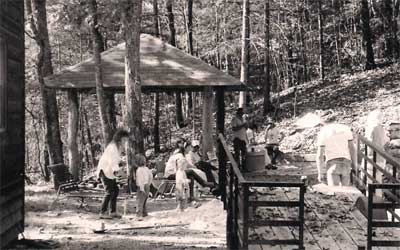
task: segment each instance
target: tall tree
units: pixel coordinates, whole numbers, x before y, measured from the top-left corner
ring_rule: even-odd
[[[365,69],[368,70],[373,69],[376,67],[374,58],[374,54],[372,44],[372,34],[369,22],[370,22],[368,0],[361,0],[361,17],[363,36],[363,43],[365,47],[366,51],[366,62]]]
[[[160,135],[159,130],[160,110],[160,98],[159,93],[155,93],[154,100],[154,107],[155,111],[154,122],[154,147],[155,153],[159,153],[160,151]],[[153,20],[155,36],[160,38],[160,32],[158,8],[158,0],[153,0],[153,8],[154,16]]]
[[[383,0],[381,4],[382,6],[382,16],[384,27],[385,33],[384,31],[385,43],[385,57],[390,60],[398,59],[400,55],[400,47],[399,42],[397,38],[397,21],[395,18],[395,13],[396,3],[393,3],[393,0]]]
[[[322,0],[318,0],[318,17],[319,37],[319,65],[320,75],[320,79],[324,79],[325,78],[324,63],[324,38],[323,34],[324,32],[323,28],[324,24],[323,21],[322,4]]]
[[[88,7],[90,19],[89,23],[90,27],[93,44],[93,48],[95,67],[96,91],[97,98],[100,117],[100,121],[102,129],[103,141],[104,146],[105,145],[112,140],[112,129],[109,112],[107,112],[107,108],[106,95],[103,86],[103,71],[101,63],[101,53],[104,49],[102,37],[98,29],[98,21],[97,4],[96,0],[88,0]]]
[[[187,51],[190,55],[194,55],[193,46],[193,0],[186,0],[186,16],[185,20],[186,20],[187,46]],[[193,98],[192,93],[188,92],[187,95],[187,111],[188,115],[192,113],[193,107]]]
[[[193,0],[186,0],[186,20],[187,46],[187,52],[191,55],[195,54],[194,53],[193,48]]]
[[[170,33],[169,42],[172,46],[176,46],[176,37],[175,24],[173,10],[173,0],[167,0],[166,3],[167,14],[168,20],[168,25]],[[175,96],[176,116],[176,122],[178,127],[180,128],[184,126],[183,117],[182,104],[182,100],[181,93],[176,91]]]
[[[242,29],[242,42],[241,57],[240,80],[245,84],[249,83],[248,82],[248,75],[249,61],[250,39],[250,5],[249,0],[243,0],[243,6]],[[246,97],[247,93],[245,91],[241,91],[240,93],[239,102],[239,107],[244,107],[246,104]]]
[[[270,77],[270,4],[270,0],[265,0],[264,7],[264,38],[265,42],[264,55],[264,75],[265,81],[263,87],[263,115],[265,115],[270,111],[272,110],[272,104],[270,100],[270,92],[271,88]]]
[[[211,87],[206,87],[203,92],[203,108],[202,113],[203,111],[202,118],[202,154],[205,158],[207,156],[207,152],[211,152],[214,150],[213,145],[213,127],[214,122],[212,108],[213,110],[213,91]]]
[[[46,0],[26,0],[27,18],[28,18],[30,27],[35,41],[39,47],[39,52],[37,56],[37,72],[42,100],[43,111],[45,119],[46,129],[46,139],[49,156],[50,164],[64,163],[64,160],[59,125],[59,119],[57,103],[56,92],[54,89],[46,89],[44,83],[44,77],[48,76],[53,74],[52,57],[47,24]]]
[[[142,7],[142,1],[140,0],[133,1],[129,0],[120,0],[122,28],[126,45],[126,75],[125,84],[126,120],[126,124],[129,130],[131,136],[130,141],[130,152],[128,153],[128,157],[133,157],[133,153],[144,153],[143,127],[143,123],[141,89],[141,84],[139,68],[140,64],[140,31]],[[128,164],[133,163],[128,160]]]

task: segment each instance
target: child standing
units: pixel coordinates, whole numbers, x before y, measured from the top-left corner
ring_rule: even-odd
[[[185,205],[187,201],[189,186],[189,180],[187,177],[185,170],[187,169],[188,165],[188,164],[187,160],[183,157],[176,159],[176,176],[175,174],[176,185],[175,189],[176,191],[176,198],[178,203],[178,207],[176,208],[180,211],[184,211]]]
[[[277,128],[272,120],[268,120],[267,123],[267,128],[265,136],[265,140],[267,152],[271,160],[272,165],[271,167],[272,169],[276,169],[276,165],[274,165],[278,163],[276,161],[279,153],[280,133],[279,129]]]
[[[138,188],[137,197],[137,203],[138,201],[137,210],[137,216],[140,217],[144,217],[148,215],[147,213],[146,204],[149,195],[151,183],[152,183],[153,177],[151,170],[146,166],[146,159],[144,155],[140,154],[139,154],[135,156],[136,160],[136,163],[138,167],[136,171],[136,184]]]

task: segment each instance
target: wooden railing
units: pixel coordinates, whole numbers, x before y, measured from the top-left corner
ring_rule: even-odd
[[[357,169],[354,170],[353,180],[357,180],[358,187],[365,195],[368,190],[368,209],[367,218],[368,222],[367,239],[367,250],[372,249],[372,246],[400,246],[400,241],[385,241],[373,240],[373,229],[383,227],[400,227],[400,216],[395,213],[395,209],[400,207],[400,200],[399,193],[396,191],[400,190],[400,181],[397,177],[397,175],[400,170],[400,162],[384,151],[384,149],[378,145],[370,141],[361,135],[357,135],[357,158],[363,161],[360,167],[357,160]],[[373,209],[379,209],[377,208],[384,209],[392,214],[392,222],[373,221]],[[388,202],[378,203],[373,200],[377,190],[381,190],[381,193],[387,197]],[[383,166],[378,165],[377,160],[378,155],[384,158],[391,166],[391,173]],[[378,176],[380,174],[385,177],[387,183],[383,183],[383,179]],[[369,163],[372,168],[372,173],[368,169]],[[368,155],[371,150],[372,152],[372,158]]]
[[[368,213],[367,220],[368,218],[367,231],[367,250],[371,250],[373,246],[377,246],[392,247],[400,246],[400,241],[396,240],[373,240],[373,230],[377,228],[393,228],[395,227],[400,228],[400,222],[397,216],[397,222],[392,219],[392,222],[388,221],[375,221],[373,218],[373,209],[385,209],[389,211],[392,211],[397,208],[400,208],[400,203],[394,201],[392,202],[375,202],[373,199],[373,195],[370,195],[375,193],[377,189],[388,190],[400,190],[400,184],[382,184],[372,183],[368,185],[368,193],[370,194],[368,197]],[[397,215],[394,212],[393,215]]]
[[[219,140],[223,147],[228,160],[227,183],[228,188],[226,196],[226,208],[228,213],[227,222],[227,236],[229,249],[248,249],[249,245],[297,245],[299,249],[304,249],[303,235],[304,231],[304,195],[306,191],[306,186],[304,181],[300,178],[295,178],[291,181],[287,181],[286,177],[284,181],[274,180],[276,181],[270,181],[246,180],[239,168],[222,134],[219,134]],[[299,188],[299,199],[295,201],[259,201],[252,198],[251,188],[257,187],[276,187]],[[266,226],[281,227],[289,226],[292,227],[297,227],[299,232],[297,239],[249,239],[249,228],[264,227]],[[297,218],[290,220],[278,220],[254,219],[253,212],[258,207],[297,207],[299,212]]]
[[[377,179],[377,175],[378,171],[392,183],[400,183],[400,180],[397,179],[397,174],[400,170],[400,162],[392,156],[386,152],[384,150],[382,147],[370,141],[361,135],[357,135],[357,157],[363,160],[362,167],[356,169],[356,178],[360,181],[359,184],[361,184],[361,188],[365,191],[367,190],[367,183],[380,183],[381,181]],[[378,155],[382,157],[392,166],[391,173],[384,169],[384,166],[379,166],[377,163],[377,157]],[[368,171],[368,164],[372,164],[372,175]],[[368,157],[368,153],[371,149],[372,153],[372,158]],[[362,172],[363,176],[360,176]]]

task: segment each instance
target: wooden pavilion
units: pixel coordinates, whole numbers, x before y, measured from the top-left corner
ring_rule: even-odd
[[[243,90],[247,87],[237,79],[176,48],[157,38],[146,34],[142,34],[140,48],[140,66],[141,86],[142,92],[146,93],[159,92],[177,92],[181,91],[194,92],[200,92],[211,87],[216,94],[217,108],[216,134],[224,133],[225,113],[224,92],[229,91],[239,91]],[[81,92],[88,91],[95,89],[95,70],[94,59],[91,58],[66,69],[45,79],[46,87],[65,91],[73,90]],[[102,53],[103,83],[105,90],[116,92],[123,92],[125,79],[125,44],[123,43]],[[218,154],[220,170],[219,175],[221,188],[225,186],[225,168],[224,151],[221,144],[218,148]],[[71,108],[79,109],[77,103],[68,106]],[[77,124],[69,124],[69,126],[77,126]],[[69,112],[72,113],[77,112],[77,110]],[[75,100],[69,98],[70,102]]]

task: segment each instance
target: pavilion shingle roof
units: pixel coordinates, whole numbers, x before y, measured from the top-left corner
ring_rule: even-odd
[[[237,79],[174,47],[166,43],[159,39],[146,34],[141,34],[140,61],[140,70],[142,89],[144,92],[149,91],[173,91],[177,90],[200,91],[206,86],[217,87],[223,87],[229,90],[241,90],[246,87]],[[91,58],[66,69],[61,72],[45,78],[45,85],[50,88],[63,89],[75,89],[84,90],[95,88],[94,60]],[[102,62],[104,87],[121,91],[124,89],[125,71],[125,44],[123,43],[102,53]]]

